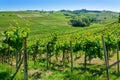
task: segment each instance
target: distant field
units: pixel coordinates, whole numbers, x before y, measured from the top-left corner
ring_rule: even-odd
[[[101,28],[101,29],[106,25],[113,22],[117,17],[117,13],[109,12],[96,13],[92,12],[86,13],[82,13],[78,16],[84,15],[85,16],[95,17],[102,20],[102,22],[100,23],[94,23],[89,27],[84,28],[76,27],[72,27],[72,26],[68,24],[69,19],[70,19],[69,17],[64,15],[65,14],[74,15],[76,15],[68,12],[62,12],[56,11],[52,13],[48,12],[37,12],[33,11],[35,12],[21,11],[17,11],[19,12],[0,12],[0,31],[4,31],[10,28],[11,27],[17,26],[19,25],[21,27],[29,27],[30,29],[30,34],[29,38],[30,40],[34,40],[34,38],[39,38],[44,40],[44,39],[49,37],[52,34],[50,33],[55,33],[59,36],[62,37],[69,34],[77,33],[82,34],[82,32],[86,31],[88,32],[95,29],[95,30],[99,28]],[[109,17],[108,15],[109,13]],[[102,27],[99,27],[100,26]]]

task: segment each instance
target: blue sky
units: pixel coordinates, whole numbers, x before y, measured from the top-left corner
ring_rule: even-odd
[[[63,9],[74,10],[81,9],[96,10],[107,10],[116,11],[120,11],[120,0],[0,0],[0,11],[5,11],[10,10],[8,11],[15,10],[59,10]]]

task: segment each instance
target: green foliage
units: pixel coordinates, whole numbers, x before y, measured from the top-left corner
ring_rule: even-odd
[[[62,51],[69,50],[69,43],[65,42],[64,41],[63,45],[60,45],[60,48]]]
[[[55,48],[54,47],[56,43],[57,39],[57,35],[56,34],[52,34],[52,38],[48,43],[48,49],[49,53],[53,52]]]
[[[91,25],[89,24],[91,23],[89,18],[87,17],[82,17],[78,18],[74,18],[70,20],[70,24],[73,26],[78,27],[83,27]]]
[[[60,52],[61,46],[56,44],[55,47],[55,54],[56,56],[60,55]]]
[[[63,74],[62,74],[59,72],[55,72],[51,74],[50,74],[46,80],[56,80],[63,79]]]
[[[112,34],[110,36],[110,34],[106,36],[105,39],[106,47],[107,51],[117,50],[116,49],[117,41]]]
[[[73,46],[73,52],[77,52],[81,50],[82,50],[82,43],[80,43],[76,42]]]
[[[3,80],[10,80],[10,79],[12,75],[13,73],[14,75],[15,69],[14,68],[10,68],[12,67],[6,64],[1,64],[0,62],[0,79]],[[22,74],[24,73],[19,72],[16,76],[14,80],[23,80],[23,75]]]
[[[18,27],[16,27],[16,28],[8,31],[4,31],[4,35],[5,39],[4,38],[3,43],[5,43],[12,47],[13,48],[17,50],[20,50],[22,47],[23,41],[23,37],[27,37],[28,36],[27,29]]]
[[[65,73],[64,80],[96,80],[96,77],[91,77],[89,73],[84,73],[84,75],[83,75],[76,73],[69,73],[69,71],[66,75]]]
[[[119,14],[118,23],[120,23],[120,12]]]
[[[0,55],[5,55],[5,51],[7,50],[8,46],[6,44],[2,43],[0,45]]]
[[[83,51],[85,51],[85,55],[90,58],[96,58],[97,57],[102,59],[103,57],[102,52],[101,54],[101,50],[100,41],[96,39],[96,40],[91,41],[93,40],[85,40],[83,44]]]
[[[120,38],[117,42],[117,43],[120,48]]]

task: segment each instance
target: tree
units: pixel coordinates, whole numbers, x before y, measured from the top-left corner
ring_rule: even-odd
[[[119,14],[118,23],[120,23],[120,12]]]
[[[81,17],[79,18],[74,18],[70,20],[70,24],[73,26],[78,27],[82,27],[89,26],[91,22],[89,18],[85,17]]]

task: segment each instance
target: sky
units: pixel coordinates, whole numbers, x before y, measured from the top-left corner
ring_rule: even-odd
[[[12,11],[27,10],[60,10],[64,9],[67,10],[78,10],[82,9],[93,10],[108,10],[113,11],[120,12],[120,0],[0,0],[0,11]]]

